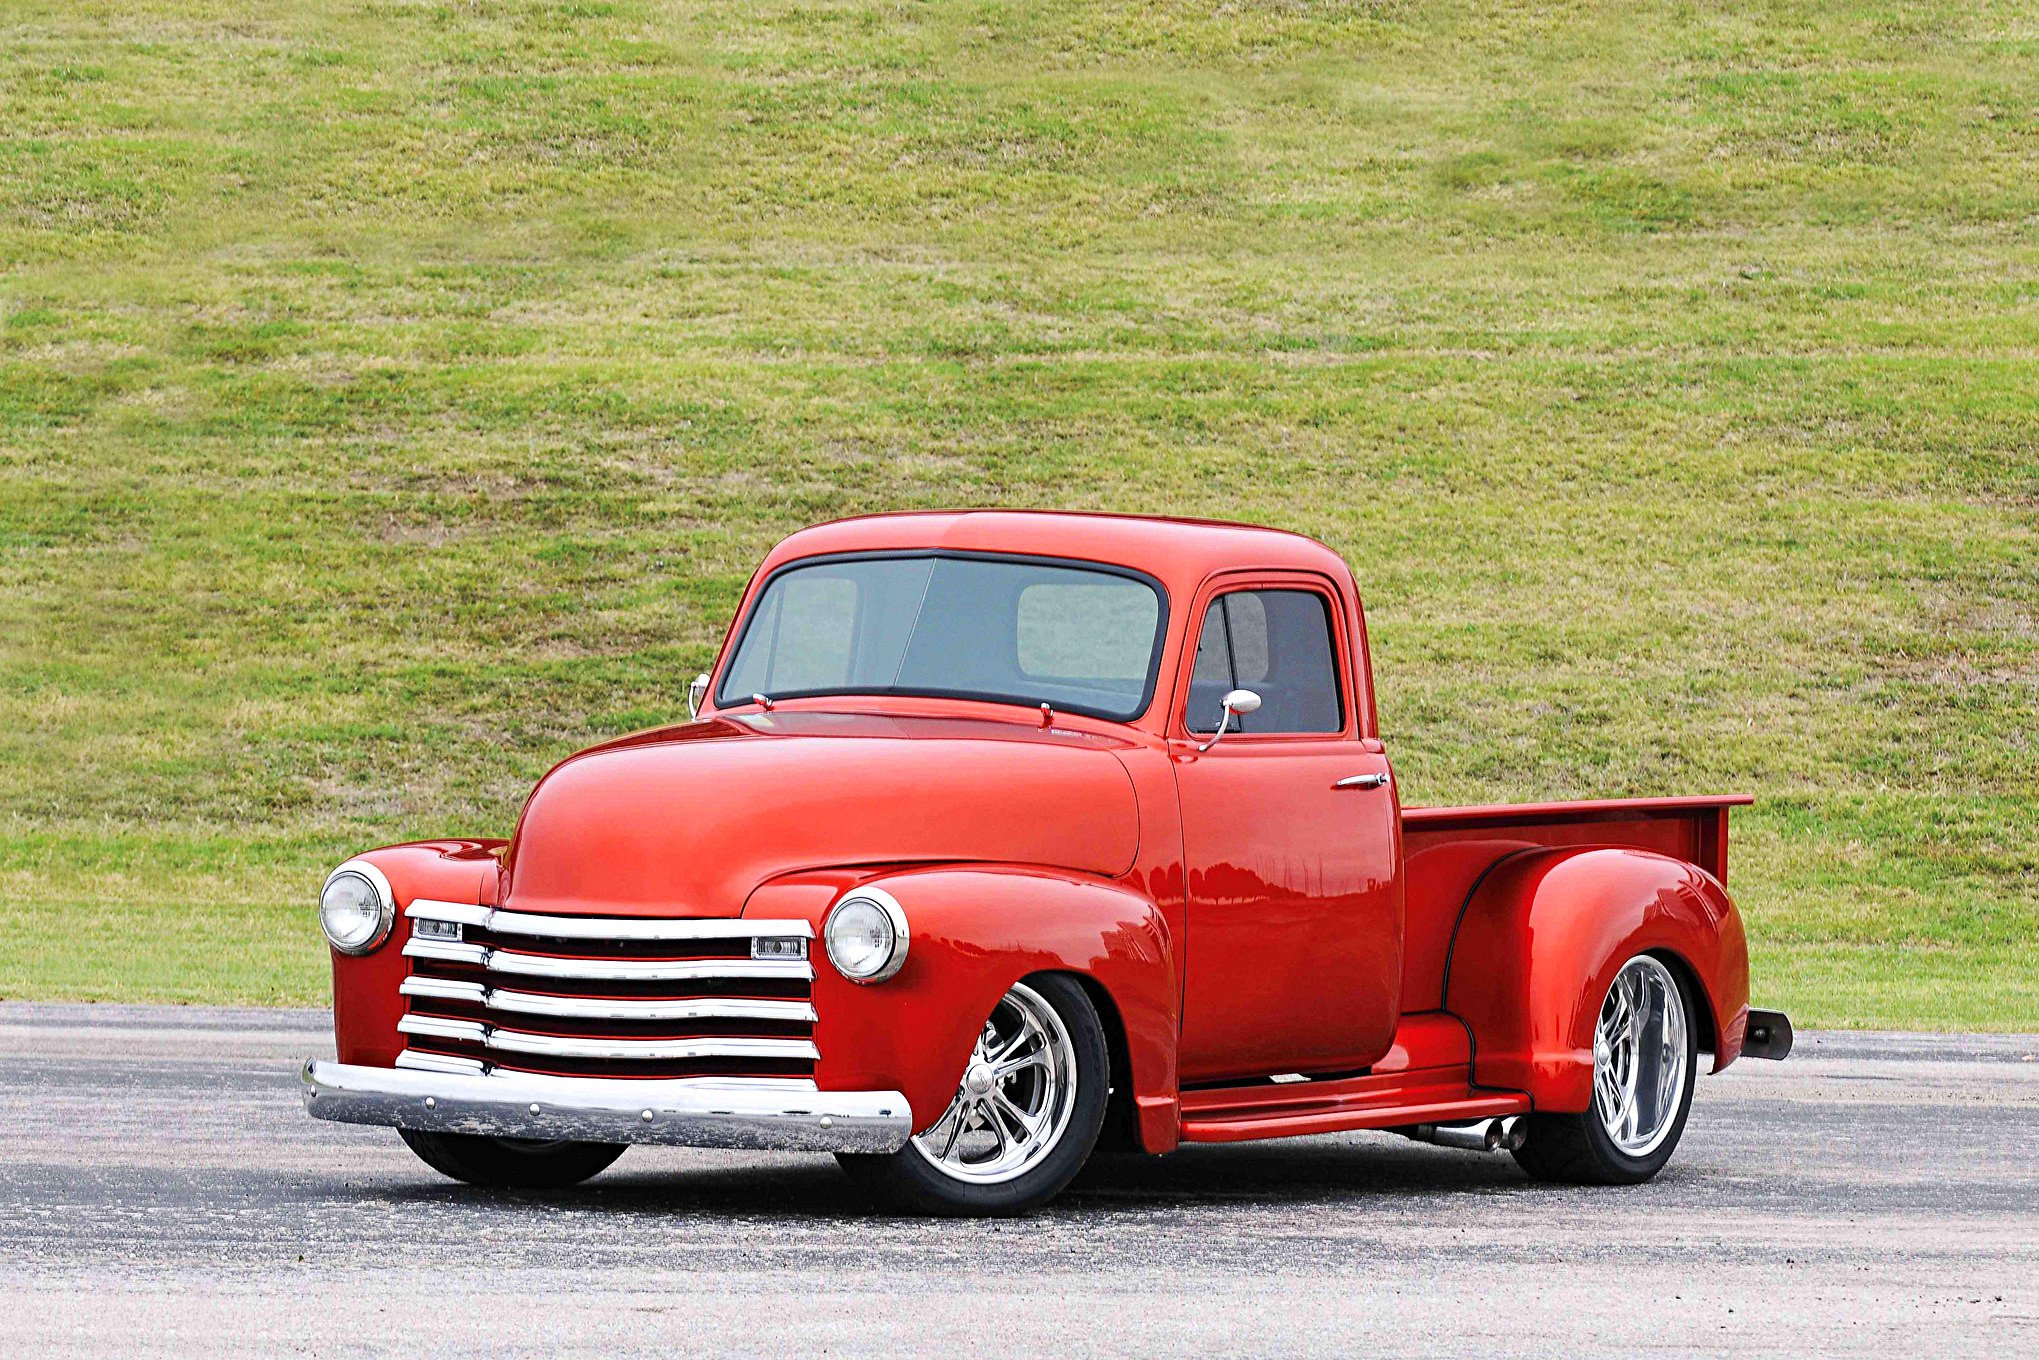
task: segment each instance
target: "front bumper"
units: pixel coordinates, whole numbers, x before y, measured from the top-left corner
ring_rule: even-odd
[[[362,1066],[315,1059],[305,1062],[301,1074],[305,1107],[311,1115],[329,1120],[440,1132],[532,1139],[657,1144],[766,1150],[889,1153],[902,1149],[911,1133],[910,1109],[901,1093],[879,1091],[823,1092],[804,1079],[602,1079],[501,1072],[482,1074]]]

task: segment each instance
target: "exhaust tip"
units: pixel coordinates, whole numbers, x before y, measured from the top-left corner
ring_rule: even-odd
[[[1465,1150],[1491,1152],[1520,1146],[1523,1131],[1518,1116],[1510,1116],[1503,1118],[1490,1118],[1454,1124],[1424,1124],[1409,1126],[1396,1130],[1411,1139]]]

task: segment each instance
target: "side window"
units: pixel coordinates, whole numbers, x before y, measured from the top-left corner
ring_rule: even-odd
[[[1307,590],[1238,591],[1215,598],[1205,616],[1192,674],[1185,724],[1193,733],[1215,732],[1224,694],[1234,688],[1249,688],[1261,696],[1262,708],[1235,723],[1239,731],[1259,734],[1337,732],[1344,726],[1331,622],[1325,597]]]

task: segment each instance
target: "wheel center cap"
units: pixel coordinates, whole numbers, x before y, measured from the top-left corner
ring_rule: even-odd
[[[972,1066],[966,1074],[964,1081],[965,1088],[974,1096],[983,1096],[991,1091],[995,1083],[995,1074],[988,1064],[979,1063]]]

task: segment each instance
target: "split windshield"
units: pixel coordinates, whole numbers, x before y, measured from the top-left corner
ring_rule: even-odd
[[[891,694],[980,699],[1051,707],[1116,720],[1137,718],[1150,700],[1160,651],[1163,604],[1157,588],[1144,578],[1103,568],[1019,558],[919,555],[851,557],[796,564],[774,574],[753,608],[718,691],[717,705],[739,704],[760,693],[776,699],[817,695]]]

